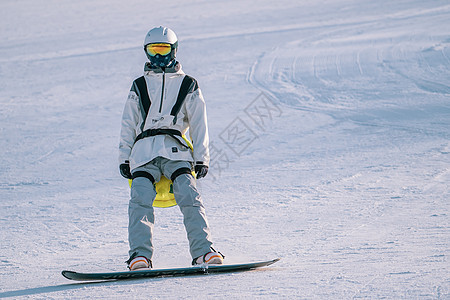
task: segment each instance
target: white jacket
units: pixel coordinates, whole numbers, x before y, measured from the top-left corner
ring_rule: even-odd
[[[174,123],[174,116],[170,115],[172,108],[176,102],[180,87],[185,74],[181,69],[181,65],[177,63],[174,67],[164,72],[159,69],[145,68],[144,76],[151,104],[142,130],[141,127],[144,121],[140,101],[133,85],[130,91],[123,111],[119,150],[119,163],[123,163],[128,160],[132,170],[149,162],[159,156],[172,160],[181,160],[193,162],[201,162],[205,165],[209,165],[209,139],[205,103],[201,91],[198,87],[187,95]],[[174,129],[186,134],[189,128],[189,135],[193,145],[193,151],[183,146],[170,135],[159,135],[147,137],[135,142],[136,137],[143,131],[148,129]]]

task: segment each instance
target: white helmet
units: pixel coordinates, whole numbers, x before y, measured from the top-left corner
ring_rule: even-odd
[[[167,67],[175,62],[176,53],[178,45],[178,40],[175,32],[170,29],[166,27],[160,26],[161,27],[156,27],[150,30],[147,34],[144,41],[144,50],[151,64],[157,67]],[[170,52],[166,55],[156,54],[153,55],[149,53],[147,46],[151,44],[157,44],[159,43],[170,44],[171,46]]]
[[[177,43],[178,40],[176,35],[175,32],[168,28],[166,27],[160,26],[152,29],[148,32],[145,38],[144,42],[144,46],[145,46],[151,43],[166,43],[173,44]]]

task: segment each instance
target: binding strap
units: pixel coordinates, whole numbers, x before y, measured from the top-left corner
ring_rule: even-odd
[[[196,265],[198,263],[196,262],[198,258],[202,257],[203,263],[205,262],[205,259],[208,254],[212,252],[211,251],[206,253],[202,256],[200,256],[198,257],[193,259],[192,264],[192,265]],[[225,259],[225,257],[221,252],[217,251],[211,246],[210,249],[213,252],[217,253],[222,256],[223,259]]]
[[[152,262],[153,261],[143,256],[138,256],[138,253],[136,252],[134,252],[127,261],[124,262],[128,265],[129,270],[130,269],[131,269],[129,265],[134,258],[138,257],[142,257],[146,259],[149,264],[150,268],[153,268]]]

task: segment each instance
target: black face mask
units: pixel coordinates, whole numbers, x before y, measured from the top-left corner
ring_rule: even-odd
[[[158,67],[153,65],[149,62],[146,62],[145,66],[144,67],[144,72],[151,71],[156,73],[160,73],[164,72],[167,73],[174,73],[178,72],[181,68],[181,64],[175,60],[173,60],[173,62],[168,65],[170,66],[164,67]]]
[[[175,60],[171,57],[171,53],[168,54],[163,56],[159,54],[158,54],[154,56],[149,56],[149,58],[150,62],[153,66],[162,68],[169,67],[174,61]]]

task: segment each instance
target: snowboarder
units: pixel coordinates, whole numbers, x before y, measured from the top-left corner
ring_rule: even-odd
[[[198,180],[207,174],[209,162],[209,140],[205,104],[203,97],[196,80],[184,73],[176,57],[178,42],[176,34],[170,29],[165,27],[155,27],[148,32],[144,41],[144,49],[149,61],[145,64],[144,75],[134,81],[123,111],[119,150],[120,173],[124,178],[133,179],[131,187],[131,198],[129,202],[129,220],[128,235],[130,248],[128,264],[129,270],[134,270],[152,267],[151,259],[153,254],[152,235],[154,220],[153,200],[156,195],[154,184],[163,176],[172,180],[175,199],[182,213],[193,260],[192,264],[222,264],[223,256],[212,248],[210,231],[201,197],[197,189],[192,171],[194,171]],[[187,142],[181,137],[188,131],[193,144],[193,151],[189,148]]]

